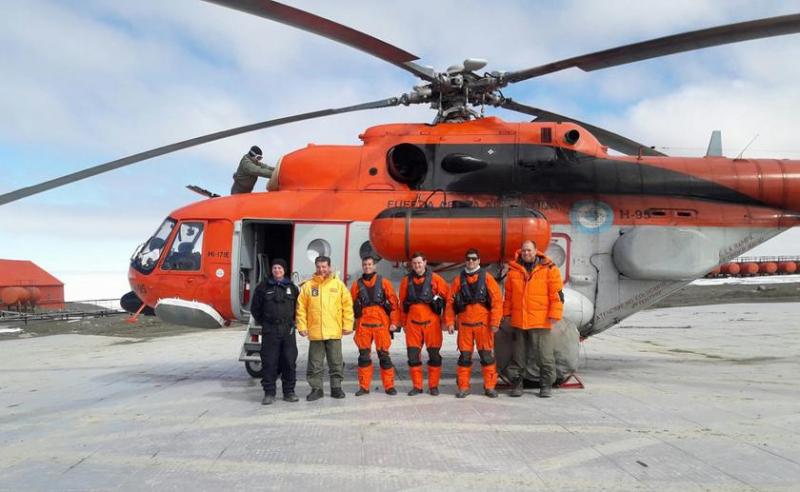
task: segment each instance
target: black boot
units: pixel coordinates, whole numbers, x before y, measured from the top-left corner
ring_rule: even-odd
[[[510,397],[521,397],[523,394],[523,382],[522,378],[517,378],[512,381],[512,388],[510,392]]]
[[[321,389],[312,389],[312,391],[307,395],[306,400],[310,402],[311,401],[315,401],[323,397],[323,390]]]

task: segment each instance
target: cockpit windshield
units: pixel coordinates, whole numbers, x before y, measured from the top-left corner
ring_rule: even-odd
[[[201,222],[182,222],[172,244],[169,252],[162,264],[161,269],[166,270],[193,271],[200,270],[202,253],[204,224]]]
[[[132,267],[138,271],[146,274],[151,272],[155,267],[160,257],[165,244],[176,223],[173,219],[167,218],[158,229],[155,234],[139,247],[137,251],[133,256],[131,263]]]

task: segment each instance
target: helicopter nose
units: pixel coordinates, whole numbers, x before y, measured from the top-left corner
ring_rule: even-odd
[[[132,290],[124,295],[120,300],[120,305],[122,309],[130,313],[135,314],[142,308],[143,302]],[[154,309],[146,305],[140,314],[151,316],[155,315]]]

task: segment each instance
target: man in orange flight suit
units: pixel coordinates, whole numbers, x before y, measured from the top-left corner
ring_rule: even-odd
[[[373,372],[373,365],[370,352],[373,341],[378,355],[382,382],[387,395],[397,395],[394,385],[394,368],[389,353],[391,342],[391,332],[396,331],[400,316],[398,300],[390,281],[375,272],[375,258],[367,256],[362,259],[362,277],[352,284],[351,291],[354,302],[356,325],[354,340],[359,350],[358,365],[359,390],[354,395],[361,396],[369,393]]]
[[[494,335],[499,329],[503,313],[503,299],[498,284],[492,276],[487,274],[486,270],[480,267],[480,256],[477,249],[471,248],[465,252],[465,269],[452,282],[445,314],[445,320],[448,332],[453,334],[457,317],[458,323],[457,343],[460,354],[457,365],[457,398],[464,398],[469,394],[473,349],[477,345],[484,381],[484,392],[487,397],[496,398],[498,395],[495,389],[497,378],[496,364],[493,351],[494,347]]]
[[[443,311],[448,294],[448,285],[443,278],[427,269],[426,258],[421,252],[414,252],[411,257],[412,272],[403,278],[400,286],[401,324],[405,328],[409,370],[413,388],[407,395],[412,396],[423,393],[423,374],[421,358],[421,351],[424,344],[428,352],[428,381],[430,394],[434,396],[439,394],[438,388],[441,372],[442,359],[440,352],[443,340],[440,317]]]
[[[539,369],[540,383],[539,397],[546,398],[551,396],[551,389],[556,377],[553,338],[551,334],[552,325],[562,318],[564,298],[561,274],[557,266],[546,256],[537,250],[534,241],[524,241],[515,261],[510,263],[505,285],[504,316],[510,319],[513,337],[513,356],[508,368],[513,386],[509,396],[518,397],[523,396],[523,379],[526,367],[527,354],[533,352]]]

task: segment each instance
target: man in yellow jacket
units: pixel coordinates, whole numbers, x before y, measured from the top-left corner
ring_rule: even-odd
[[[316,274],[301,286],[300,293],[297,302],[296,319],[297,331],[301,336],[309,338],[307,377],[311,390],[306,399],[311,402],[320,399],[323,395],[323,384],[322,377],[324,360],[327,358],[330,377],[331,398],[345,398],[342,388],[343,372],[343,363],[341,339],[343,335],[353,334],[354,319],[352,298],[347,286],[332,273],[330,257],[320,256],[315,259]]]

